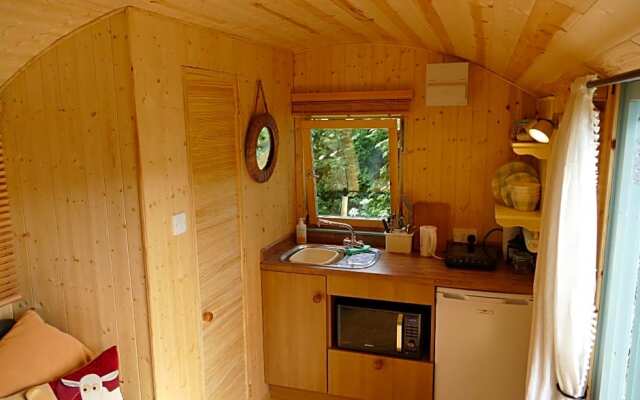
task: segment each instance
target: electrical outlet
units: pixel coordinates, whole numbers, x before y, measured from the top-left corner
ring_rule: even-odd
[[[453,241],[455,242],[466,243],[469,235],[474,235],[476,238],[476,243],[478,240],[478,236],[477,229],[469,228],[454,228],[453,231]]]

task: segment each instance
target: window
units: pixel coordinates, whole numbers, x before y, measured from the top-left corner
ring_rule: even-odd
[[[640,201],[640,81],[623,85],[621,94],[620,123],[617,134],[617,139],[606,243],[602,296],[600,303],[600,319],[598,323],[598,338],[596,344],[595,368],[593,375],[593,398],[603,400],[616,399],[640,399],[640,209],[638,205]]]
[[[360,227],[377,227],[381,218],[394,214],[397,208],[398,152],[398,121],[394,119],[373,119],[371,120],[306,120],[300,122],[303,139],[307,210],[311,224],[316,224],[318,218],[342,220]]]

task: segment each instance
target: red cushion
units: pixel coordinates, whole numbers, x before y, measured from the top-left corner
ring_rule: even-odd
[[[61,378],[49,383],[58,400],[75,400],[100,398],[98,393],[105,390],[110,392],[109,397],[103,396],[102,399],[122,399],[120,392],[118,379],[119,375],[119,363],[117,347],[113,346],[105,351],[87,365]]]

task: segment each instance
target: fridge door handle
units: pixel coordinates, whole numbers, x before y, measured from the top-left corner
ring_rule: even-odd
[[[438,293],[437,300],[443,301],[447,300],[462,301],[472,301],[477,303],[496,304],[522,305],[525,306],[531,304],[531,301],[527,299],[513,298],[488,297],[482,296],[467,295],[455,293]]]
[[[468,299],[468,296],[462,294],[454,293],[445,292],[441,293],[438,293],[438,297],[442,298],[443,299],[448,299],[463,300],[463,301]]]

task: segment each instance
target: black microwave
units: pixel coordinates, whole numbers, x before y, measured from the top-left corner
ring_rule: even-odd
[[[421,359],[427,357],[430,330],[431,312],[430,307],[420,305],[341,297],[335,297],[333,305],[334,311],[334,325],[333,332],[335,348],[413,359]]]

